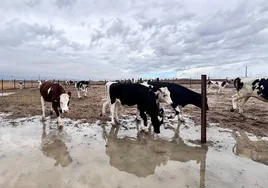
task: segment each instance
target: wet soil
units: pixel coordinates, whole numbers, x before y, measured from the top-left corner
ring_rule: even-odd
[[[200,145],[200,126],[196,126],[194,122],[189,117],[185,117],[186,122],[180,125],[173,124],[174,130],[161,128],[161,134],[157,136],[149,132],[139,132],[134,128],[140,123],[135,121],[135,116],[123,115],[120,124],[127,127],[111,127],[110,122],[97,121],[90,123],[79,120],[76,121],[68,118],[63,118],[64,128],[58,131],[55,118],[47,118],[45,122],[40,121],[41,116],[31,116],[26,118],[12,119],[7,119],[5,114],[0,114],[0,187],[41,187],[66,187],[119,188],[172,187],[210,188],[219,187],[225,188],[234,187],[255,187],[259,188],[268,186],[268,166],[266,166],[268,157],[268,138],[256,138],[248,133],[221,128],[214,125],[208,126],[208,144]],[[165,120],[171,124],[171,120]]]
[[[226,88],[223,93],[217,95],[216,90],[212,90],[207,97],[210,110],[207,113],[208,125],[212,123],[217,123],[217,126],[234,129],[235,130],[243,130],[259,136],[268,136],[267,126],[268,126],[268,104],[253,98],[246,103],[244,110],[244,117],[236,112],[230,112],[231,104],[231,96],[236,93],[234,88]],[[100,117],[101,107],[101,101],[104,96],[104,85],[92,85],[88,92],[88,96],[78,99],[77,94],[73,86],[65,86],[67,90],[72,92],[72,98],[70,104],[70,113],[63,116],[74,120],[83,119],[87,122],[94,122],[97,120],[104,122],[109,120],[108,112],[105,116]],[[35,115],[42,115],[39,90],[36,87],[31,89],[16,90],[16,93],[8,96],[4,96],[0,97],[0,112],[12,112],[10,118],[25,117]],[[201,110],[195,106],[189,105],[183,108],[183,114],[188,116],[195,121],[197,125],[200,125]],[[135,115],[136,108],[126,107],[122,114]],[[200,92],[200,85],[192,85],[191,89]],[[50,108],[47,104],[47,115],[49,115]],[[80,96],[83,96],[82,92]],[[55,115],[51,116],[55,118]]]

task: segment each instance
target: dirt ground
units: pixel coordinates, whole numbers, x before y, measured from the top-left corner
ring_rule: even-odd
[[[226,88],[222,94],[217,94],[215,89],[208,94],[208,104],[210,109],[207,114],[208,123],[218,123],[217,126],[227,128],[231,128],[235,130],[243,130],[254,134],[258,136],[268,136],[267,128],[268,124],[268,116],[266,115],[268,111],[268,106],[263,102],[251,98],[246,104],[244,110],[244,116],[239,115],[238,112],[230,112],[231,104],[231,97],[236,91],[232,88]],[[101,111],[101,100],[104,96],[104,85],[92,85],[88,92],[88,96],[78,99],[77,94],[73,86],[64,86],[67,90],[72,92],[72,96],[70,104],[70,113],[63,116],[73,119],[84,119],[89,122],[93,122],[98,119],[104,122],[110,120],[108,114],[102,117],[99,116]],[[16,93],[8,96],[0,96],[0,112],[10,112],[14,113],[9,117],[11,118],[24,117],[34,115],[42,115],[41,107],[39,89],[37,88],[16,90]],[[200,120],[201,110],[194,106],[190,105],[183,108],[183,114],[188,116],[195,121],[197,125],[200,125]],[[200,85],[194,85],[190,88],[200,93]],[[128,113],[135,114],[135,108],[126,108],[129,109],[123,113]],[[49,115],[50,106],[47,105],[46,115]]]

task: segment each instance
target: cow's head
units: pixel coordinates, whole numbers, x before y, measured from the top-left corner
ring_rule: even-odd
[[[59,98],[55,98],[53,102],[57,104],[57,105],[60,109],[61,113],[67,113],[69,110],[69,101],[70,103],[71,92],[66,93],[68,94],[65,93],[61,94]]]
[[[202,108],[202,98],[201,94],[197,93],[197,94],[193,96],[193,102],[192,100],[193,103],[192,104],[200,108]],[[206,110],[210,110],[209,109],[207,101],[207,97],[206,99]]]
[[[171,105],[173,102],[170,95],[170,92],[167,87],[163,87],[159,88],[156,92],[157,93],[159,102],[167,103],[167,104]]]

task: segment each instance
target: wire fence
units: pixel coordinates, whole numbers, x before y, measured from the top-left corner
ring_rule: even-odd
[[[1,79],[0,86],[1,91],[8,90],[25,89],[34,88],[38,88],[39,86],[38,80],[15,80],[17,79],[7,80]],[[172,83],[184,85],[191,88],[193,86],[197,85],[201,85],[201,79],[196,79],[186,78],[180,79],[176,78],[172,79],[161,79],[157,78],[155,79],[148,79],[151,81],[169,82]],[[127,83],[140,83],[144,81],[149,81],[146,79],[139,78],[141,79],[137,79],[131,78],[133,79],[115,80],[116,82]],[[65,80],[59,80],[54,79],[53,81],[63,85],[73,85],[74,87],[74,83],[79,82],[74,80],[72,84],[68,84]],[[108,81],[91,81],[89,80],[90,85],[103,85]],[[212,79],[215,81],[223,81],[226,79]],[[230,83],[228,87],[232,87],[232,83],[231,85]],[[46,80],[40,80],[42,83]]]

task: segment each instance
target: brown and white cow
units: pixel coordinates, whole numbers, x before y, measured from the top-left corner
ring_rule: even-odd
[[[71,92],[66,93],[66,92],[62,85],[60,85],[60,84],[48,81],[45,81],[40,87],[41,100],[42,110],[42,119],[45,119],[45,102],[47,102],[52,103],[52,107],[55,112],[57,117],[57,121],[59,128],[62,127],[62,122],[60,116],[61,113],[67,113],[69,110],[69,103],[71,95]]]

